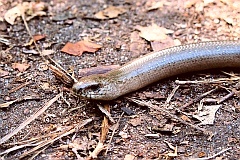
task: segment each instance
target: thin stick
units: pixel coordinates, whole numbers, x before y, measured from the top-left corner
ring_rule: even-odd
[[[11,153],[9,152],[15,151],[22,148],[36,146],[40,144],[42,142],[40,142],[33,144],[34,143],[30,143],[21,145],[15,146],[4,151],[0,153],[0,156],[6,154]]]
[[[222,78],[216,79],[210,80],[212,79],[200,81],[184,81],[176,80],[175,83],[180,85],[187,84],[205,84],[212,83],[210,84],[214,83],[218,84],[216,83],[221,83],[229,81],[236,81],[240,80],[240,77],[234,76],[235,77],[227,78]]]
[[[181,110],[193,104],[194,103],[195,103],[201,100],[201,99],[214,92],[218,89],[220,88],[218,87],[215,88],[202,94],[198,97],[197,97],[188,103],[187,103],[178,109]]]
[[[32,39],[35,46],[39,54],[46,60],[42,55],[42,53],[39,48],[34,38],[33,39],[33,35],[31,33],[25,18],[25,14],[23,9],[21,12],[21,16],[23,21],[28,33]]]
[[[121,119],[124,114],[124,111],[120,116],[117,122],[115,127],[114,128],[112,133],[108,144],[106,150],[105,155],[107,155],[108,149],[109,149],[114,135],[117,128],[118,128],[119,124],[119,123]]]
[[[169,104],[169,103],[177,90],[178,89],[180,85],[177,85],[172,91],[165,102],[165,105]]]
[[[4,143],[5,142],[10,139],[10,138],[16,134],[22,129],[38,117],[44,112],[56,101],[57,101],[61,94],[61,93],[55,96],[55,97],[45,104],[45,106],[36,112],[31,116],[19,125],[19,127],[18,127],[10,133],[5,136],[1,139],[0,140],[0,144]]]
[[[189,160],[207,160],[212,159],[218,156],[219,155],[220,155],[225,152],[233,148],[226,148],[228,149],[223,149],[223,150],[209,157],[201,158],[192,158]]]
[[[30,154],[41,148],[54,142],[57,140],[58,140],[75,132],[79,130],[84,126],[92,121],[94,119],[89,118],[91,119],[88,119],[84,120],[81,124],[74,127],[71,127],[71,129],[66,131],[67,130],[60,132],[62,133],[60,133],[55,137],[52,139],[50,139],[46,141],[44,141],[39,145],[26,152],[23,153],[19,158],[21,159]]]
[[[29,35],[32,39],[35,46],[37,50],[37,51],[42,58],[47,62],[49,61],[42,55],[42,53],[39,48],[34,38],[33,37],[32,33],[31,33],[28,25],[25,18],[24,12],[22,10],[21,15],[21,16],[23,20],[25,26]],[[60,68],[65,74],[68,74],[66,75],[70,77],[75,81],[73,82],[77,82],[77,80],[67,72],[56,62],[48,55],[47,54],[47,58]]]
[[[47,54],[48,59],[52,62],[62,71],[69,77],[71,77],[74,81],[75,83],[79,81],[78,80],[67,72],[63,67],[62,67],[54,60],[49,56]]]
[[[102,105],[97,104],[98,107],[101,112],[107,117],[108,117],[108,118],[112,123],[116,123],[115,122],[111,115],[106,109],[101,106]]]
[[[153,109],[160,111],[160,112],[164,112],[165,114],[173,119],[177,120],[183,124],[191,127],[198,130],[203,132],[205,134],[209,135],[213,135],[213,133],[204,129],[199,127],[187,122],[176,116],[172,114],[168,111],[155,105],[148,103],[147,102],[134,99],[131,99],[129,98],[131,101],[136,103],[142,106],[146,106]]]

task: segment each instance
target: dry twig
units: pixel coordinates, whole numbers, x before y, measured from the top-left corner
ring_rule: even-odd
[[[12,89],[8,92],[9,94],[15,92],[23,87],[24,87],[32,83],[33,82],[26,82],[22,84],[17,87]]]
[[[14,103],[23,101],[28,100],[34,100],[32,99],[37,100],[41,98],[37,95],[31,95],[33,96],[26,95],[28,96],[20,97],[15,100],[0,104],[0,108],[6,108],[10,106],[10,105]]]
[[[43,141],[37,146],[28,151],[23,153],[20,157],[20,159],[25,157],[31,154],[39,149],[48,145],[56,141],[57,140],[58,140],[73,133],[77,131],[87,124],[91,122],[94,119],[88,119],[86,120],[82,123],[74,127],[71,127],[70,129],[62,131],[63,132],[58,133],[55,137],[45,141]]]
[[[214,84],[222,83],[230,81],[239,81],[240,79],[240,77],[236,76],[228,78],[209,79],[200,81],[184,81],[176,80],[175,83],[180,85],[187,84],[201,84],[216,83]]]
[[[197,126],[187,122],[176,116],[172,114],[168,111],[164,109],[159,107],[159,106],[154,105],[147,102],[134,99],[131,99],[129,98],[131,101],[137,103],[137,104],[142,106],[146,106],[153,109],[157,110],[161,112],[164,112],[165,114],[173,119],[177,120],[183,124],[191,127],[204,133],[205,134],[212,136],[213,134],[213,133]]]
[[[228,149],[223,149],[223,150],[209,157],[201,158],[192,158],[189,160],[209,160],[214,158],[218,156],[231,149],[233,148],[226,148]]]
[[[121,119],[124,113],[124,111],[119,118],[117,122],[115,127],[114,128],[110,137],[110,139],[106,149],[105,155],[107,155],[108,150],[110,146],[114,135],[116,130],[119,126],[120,119]]]
[[[4,143],[5,142],[20,131],[22,129],[34,120],[44,112],[56,101],[57,101],[61,94],[61,93],[57,95],[52,99],[44,105],[44,107],[39,110],[34,114],[22,123],[18,126],[20,127],[18,127],[10,133],[5,136],[1,139],[0,140],[0,144]]]
[[[99,110],[103,111],[102,110],[106,111],[104,113],[105,114],[104,118],[102,122],[102,126],[101,131],[100,139],[96,147],[92,153],[91,153],[87,159],[90,159],[97,158],[98,154],[103,150],[106,149],[106,145],[104,145],[105,140],[109,130],[109,125],[108,120],[110,113],[109,114],[110,110],[109,104],[105,104],[104,106],[105,107]],[[106,112],[108,113],[108,115],[106,118]]]
[[[178,89],[180,85],[178,85],[172,90],[171,94],[170,94],[165,102],[165,105],[169,104],[169,103],[177,90]]]
[[[209,91],[204,93],[192,100],[188,103],[187,103],[178,109],[181,110],[182,110],[187,107],[193,104],[194,103],[198,102],[199,101],[203,98],[212,93],[219,89],[219,87],[217,87]]]

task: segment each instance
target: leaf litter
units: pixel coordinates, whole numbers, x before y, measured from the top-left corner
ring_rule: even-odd
[[[94,15],[95,18],[105,20],[103,19],[108,19],[115,18],[122,14],[126,12],[126,9],[122,8],[124,7],[118,6],[110,6],[105,9],[101,11],[100,11]]]
[[[91,42],[90,42],[86,40],[82,40],[84,41],[79,41],[75,43],[68,42],[61,50],[63,52],[67,53],[71,55],[80,56],[84,53],[82,52],[88,52],[93,53],[99,50],[102,46],[98,44]]]
[[[154,40],[150,42],[153,50],[157,50],[152,43],[155,42],[159,42]],[[194,7],[198,7],[198,10],[201,11],[202,10],[204,6],[200,5]],[[232,20],[229,20],[228,23],[231,22],[233,24]],[[165,35],[167,35],[167,36],[172,34],[170,33]],[[165,40],[167,40],[166,38]],[[204,2],[205,4],[205,1]],[[220,81],[220,83],[221,83],[221,82]],[[186,120],[186,119],[185,118],[185,120]]]

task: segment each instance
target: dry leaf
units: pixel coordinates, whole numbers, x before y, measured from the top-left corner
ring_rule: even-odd
[[[150,3],[152,4],[149,5],[152,5],[148,7],[147,10],[148,11],[155,10],[156,9],[163,8],[163,2],[159,1],[160,2],[154,2],[156,1]]]
[[[126,10],[122,7],[109,6],[108,8],[104,9],[104,10],[99,12],[94,15],[96,17],[94,18],[101,19],[105,19],[116,18],[117,16],[126,12]]]
[[[27,70],[30,66],[30,65],[26,63],[20,64],[22,63],[12,63],[12,67],[13,69],[17,69],[21,72],[23,72]]]
[[[47,36],[45,35],[34,35],[33,38],[35,41],[41,40],[45,38]]]
[[[6,21],[12,25],[14,24],[15,20],[18,16],[21,16],[21,8],[22,6],[21,5],[17,5],[16,7],[10,9],[5,13],[4,18]]]
[[[130,39],[131,41],[130,46],[129,48],[132,54],[131,56],[135,58],[136,57],[138,57],[142,52],[143,54],[144,49],[146,48],[146,44],[144,40],[140,37],[137,31],[135,31],[131,33]]]
[[[166,48],[174,46],[181,45],[181,42],[177,39],[173,40],[171,37],[167,37],[165,40],[160,42],[161,41],[156,41],[150,42],[151,44],[151,46],[153,50],[154,51],[156,52]]]
[[[151,42],[151,46],[154,52],[155,51],[156,52],[166,48],[169,47],[176,45],[174,44],[174,40],[170,37],[168,35],[164,41],[153,41]]]
[[[63,52],[67,53],[71,55],[81,56],[83,52],[93,52],[91,53],[95,52],[101,48],[102,46],[95,43],[90,42],[86,41],[80,41],[76,43],[72,43],[68,42],[61,50]]]
[[[181,118],[183,120],[187,122],[191,122],[191,118],[190,120],[186,115],[182,115]]]
[[[152,24],[151,26],[145,27],[140,26],[136,26],[136,29],[140,31],[140,36],[148,41],[160,41],[160,42],[168,38],[169,37],[165,34],[169,34],[174,32],[173,30],[165,29],[167,28],[157,26],[156,24]]]
[[[135,156],[130,154],[126,154],[128,155],[125,155],[124,160],[134,160]]]
[[[203,106],[202,110],[197,114],[199,115],[193,115],[194,118],[196,118],[201,121],[200,125],[214,124],[215,115],[217,111],[222,105],[212,105],[208,106]]]
[[[16,18],[22,15],[20,14],[22,13],[26,13],[27,16],[28,14],[28,17],[26,17],[26,20],[29,20],[36,16],[41,16],[46,15],[46,12],[42,11],[47,8],[46,7],[47,5],[43,2],[24,2],[10,9],[5,13],[4,18],[6,21],[12,25],[14,24]]]
[[[35,41],[37,41],[43,39],[47,36],[45,35],[34,35],[32,40],[31,38],[30,41],[24,44],[23,46],[28,46],[32,45],[35,39]],[[33,40],[33,39],[34,39],[34,40]]]

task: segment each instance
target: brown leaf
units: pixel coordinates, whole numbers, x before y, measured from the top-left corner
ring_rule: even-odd
[[[131,42],[129,48],[132,54],[131,56],[135,58],[136,57],[138,57],[142,52],[143,54],[144,49],[146,48],[146,44],[144,40],[140,37],[137,31],[133,31],[135,32],[132,32],[130,38]]]
[[[159,1],[160,2],[151,1],[145,5],[147,5],[147,11],[155,10],[156,9],[163,8],[163,2]]]
[[[28,46],[32,45],[35,39],[35,41],[37,41],[43,39],[47,36],[45,35],[34,35],[32,40],[31,38],[30,41],[24,44],[23,46]],[[33,39],[34,39],[34,40],[33,40]]]
[[[61,50],[63,52],[67,53],[71,55],[81,56],[83,52],[95,52],[101,48],[102,46],[95,43],[90,42],[86,41],[80,41],[76,43],[72,43],[68,42]]]
[[[36,42],[37,41],[45,38],[47,36],[45,35],[34,35],[33,38]]]
[[[186,115],[182,115],[181,118],[183,120],[187,122],[191,122],[191,118],[190,120]]]
[[[140,31],[140,36],[148,41],[159,41],[161,42],[168,38],[168,35],[166,35],[172,33],[175,31],[167,29],[163,27],[160,27],[153,23],[151,26],[145,27],[140,26],[136,26],[136,29]]]
[[[177,40],[173,40],[171,37],[167,37],[164,41],[160,42],[161,41],[155,41],[151,42],[151,46],[154,52],[155,50],[156,52],[166,48],[178,45],[181,45],[181,42],[180,41],[176,39]]]
[[[12,63],[12,67],[13,69],[17,69],[21,72],[23,72],[27,70],[30,66],[30,65],[26,63],[20,64],[22,63]]]
[[[126,10],[122,7],[109,6],[108,8],[104,9],[104,10],[99,12],[94,15],[96,17],[94,18],[101,19],[105,19],[116,18],[117,16],[126,12]]]
[[[174,46],[174,40],[170,37],[165,37],[167,38],[163,41],[155,41],[151,42],[151,46],[154,52],[155,51],[159,51],[165,48],[169,47]]]
[[[6,21],[12,25],[14,24],[16,18],[22,15],[20,14],[23,13],[27,13],[25,14],[29,16],[26,17],[26,20],[29,20],[33,18],[33,17],[46,15],[46,12],[42,11],[45,10],[47,5],[43,2],[23,2],[14,7],[10,9],[5,13],[4,18]]]

